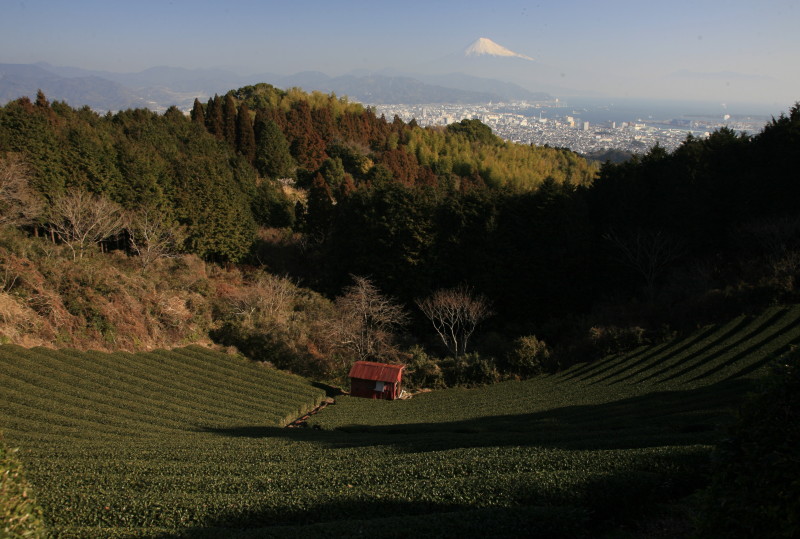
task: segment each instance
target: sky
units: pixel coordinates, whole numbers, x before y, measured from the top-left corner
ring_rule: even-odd
[[[0,0],[0,63],[39,63],[130,73],[159,65],[189,68],[226,67],[245,73],[289,74],[313,69],[334,76],[354,70],[393,69],[412,72],[429,62],[463,51],[475,39],[485,36],[514,51],[535,58],[535,62],[520,66],[519,81],[533,91],[536,85],[560,85],[565,91],[619,97],[647,97],[764,103],[786,111],[800,96],[800,33],[796,29],[800,16],[800,0],[601,0],[522,1],[352,0],[210,1]]]

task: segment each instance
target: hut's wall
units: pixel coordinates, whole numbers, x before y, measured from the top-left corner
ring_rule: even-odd
[[[350,394],[353,396],[376,399],[386,399],[391,400],[395,398],[394,383],[352,378]],[[382,386],[382,392],[375,389]]]

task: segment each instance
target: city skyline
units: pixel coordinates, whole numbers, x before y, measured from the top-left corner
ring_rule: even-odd
[[[232,6],[204,1],[124,2],[26,0],[6,3],[0,27],[0,63],[47,63],[129,73],[156,66],[194,68],[223,67],[246,73],[289,74],[313,69],[333,76],[357,70],[425,71],[438,61],[437,69],[448,69],[448,60],[482,36],[534,61],[520,61],[509,77],[533,91],[541,90],[576,95],[710,100],[722,102],[756,102],[784,110],[799,98],[800,72],[793,67],[800,48],[800,39],[792,27],[800,14],[797,2],[780,0],[761,2],[715,0],[665,3],[624,1],[543,3],[510,1],[488,2],[431,2],[379,3],[349,0],[333,4],[313,1],[301,3],[244,1]]]

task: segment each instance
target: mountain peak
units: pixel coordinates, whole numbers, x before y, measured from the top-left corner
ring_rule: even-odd
[[[533,61],[533,58],[510,50],[485,37],[480,37],[465,49],[464,55],[468,57],[473,56],[486,56],[513,57]]]

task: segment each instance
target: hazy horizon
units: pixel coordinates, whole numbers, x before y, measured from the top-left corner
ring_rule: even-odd
[[[800,99],[800,70],[794,68],[800,40],[792,25],[800,18],[800,6],[790,0],[756,2],[711,0],[679,1],[654,5],[636,1],[535,3],[514,1],[484,2],[411,2],[386,4],[347,0],[335,4],[312,1],[301,3],[243,1],[233,7],[211,2],[107,2],[80,0],[68,3],[27,0],[6,4],[0,27],[0,63],[38,63],[117,72],[135,72],[160,65],[190,69],[220,67],[247,74],[270,73],[281,75],[317,70],[332,76],[359,70],[420,72],[436,64],[442,69],[478,37],[487,37],[518,54],[532,57],[534,61],[520,60],[497,77],[519,83],[530,90],[566,95],[757,103],[781,112]]]

